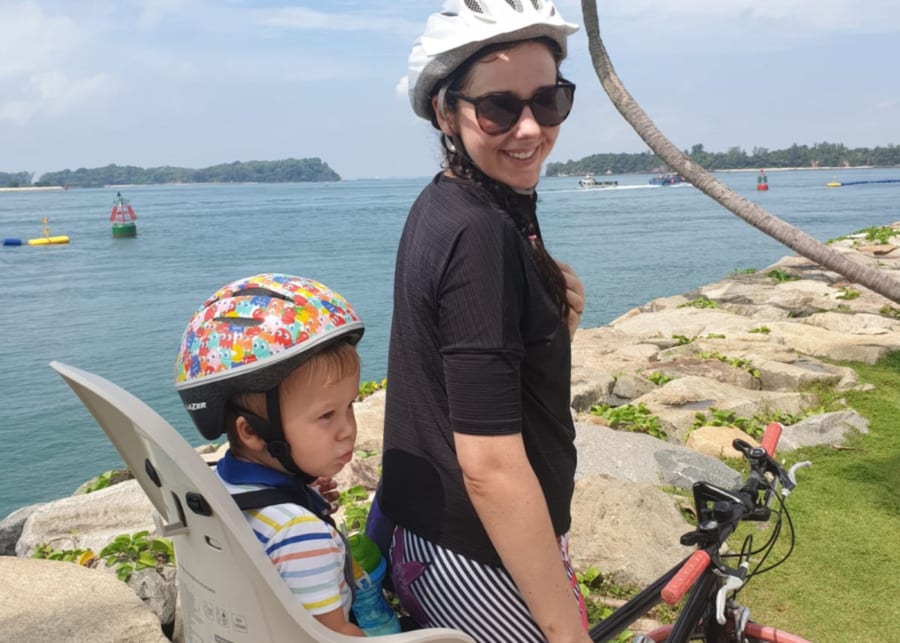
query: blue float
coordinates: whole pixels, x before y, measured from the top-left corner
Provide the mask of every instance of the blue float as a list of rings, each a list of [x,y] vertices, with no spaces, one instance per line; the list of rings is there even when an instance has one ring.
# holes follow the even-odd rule
[[[23,242],[21,239],[13,238],[4,238],[2,246],[21,246]]]

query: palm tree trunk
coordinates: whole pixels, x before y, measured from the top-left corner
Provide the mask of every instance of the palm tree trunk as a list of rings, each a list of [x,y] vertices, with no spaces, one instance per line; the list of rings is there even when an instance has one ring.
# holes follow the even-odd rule
[[[900,282],[888,273],[862,264],[827,246],[733,191],[695,163],[664,136],[625,88],[615,72],[599,33],[596,0],[582,0],[582,9],[592,62],[602,86],[619,112],[658,157],[711,198],[750,224],[789,248],[819,265],[896,302],[900,302]]]

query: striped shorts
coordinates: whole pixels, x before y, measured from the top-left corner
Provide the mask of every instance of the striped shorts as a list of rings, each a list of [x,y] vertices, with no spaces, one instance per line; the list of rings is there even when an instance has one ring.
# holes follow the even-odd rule
[[[504,569],[478,563],[420,537],[398,526],[394,531],[391,553],[392,578],[395,592],[404,608],[421,627],[446,627],[461,630],[481,643],[545,643],[545,638],[534,620],[513,580]],[[585,607],[568,554],[568,538],[564,534],[560,539],[561,561],[565,568],[586,629],[587,623]]]

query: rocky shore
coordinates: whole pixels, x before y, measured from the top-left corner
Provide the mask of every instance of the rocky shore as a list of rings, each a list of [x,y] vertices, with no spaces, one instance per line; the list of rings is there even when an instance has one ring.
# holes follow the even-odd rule
[[[861,386],[853,369],[832,362],[872,362],[900,348],[900,304],[850,283],[800,257],[788,257],[753,274],[739,273],[685,294],[650,301],[603,327],[578,330],[573,344],[572,397],[579,457],[570,546],[577,570],[593,566],[622,583],[645,584],[683,557],[686,551],[677,540],[687,528],[670,488],[687,489],[700,478],[729,487],[740,476],[724,462],[734,438],[753,439],[733,426],[715,426],[714,418],[728,413],[737,418],[789,418],[779,450],[814,444],[838,444],[849,431],[867,432],[868,420],[849,408],[816,413],[809,385],[817,383],[842,392]],[[0,578],[9,590],[0,605],[3,638],[21,642],[54,640],[159,642],[179,639],[173,567],[134,573],[127,585],[116,579],[114,571],[30,558],[40,545],[58,550],[89,549],[99,552],[115,535],[153,529],[151,505],[132,479],[89,494],[81,493],[49,503],[21,508],[0,521]],[[900,279],[900,224],[887,243],[867,241],[862,234],[833,244],[854,260],[874,265]],[[359,448],[379,452],[384,400],[382,391],[358,404]],[[356,459],[340,475],[342,485],[374,486],[380,457]],[[651,433],[627,431],[606,410],[630,407]],[[708,426],[698,420],[698,413],[709,418]]]

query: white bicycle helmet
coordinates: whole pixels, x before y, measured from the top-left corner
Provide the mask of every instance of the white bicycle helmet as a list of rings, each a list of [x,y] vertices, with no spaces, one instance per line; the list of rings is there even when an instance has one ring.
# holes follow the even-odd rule
[[[431,15],[427,21],[425,31],[415,42],[408,60],[408,84],[410,100],[415,114],[427,120],[431,120],[431,95],[437,83],[450,75],[464,62],[483,47],[493,44],[545,37],[549,37],[559,45],[563,59],[567,52],[567,37],[578,30],[578,25],[566,22],[559,13],[551,0],[445,0],[442,11]]]

